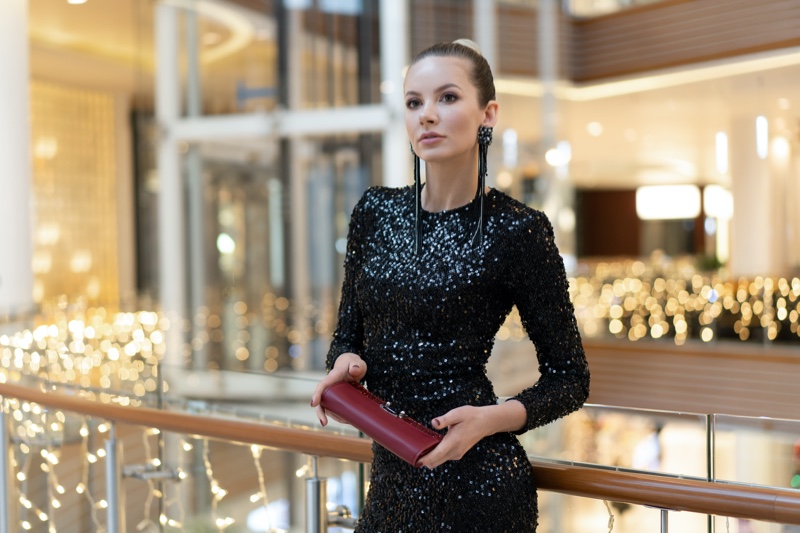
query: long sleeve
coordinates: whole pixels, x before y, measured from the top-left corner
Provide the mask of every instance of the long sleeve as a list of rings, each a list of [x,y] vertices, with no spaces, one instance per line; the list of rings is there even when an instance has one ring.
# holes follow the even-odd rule
[[[338,313],[337,324],[326,360],[326,369],[330,371],[339,355],[346,352],[361,353],[364,338],[363,331],[363,317],[357,297],[356,288],[356,282],[360,271],[365,246],[364,237],[365,230],[369,223],[365,207],[368,190],[354,207],[350,220],[348,233],[346,253],[344,263],[344,276]]]
[[[568,284],[562,259],[555,244],[552,226],[543,213],[534,210],[521,224],[507,258],[509,271],[506,279],[524,327],[535,347],[539,366],[540,378],[536,383],[513,398],[521,402],[527,410],[527,424],[519,433],[544,425],[580,408],[588,397],[590,374],[568,291]]]

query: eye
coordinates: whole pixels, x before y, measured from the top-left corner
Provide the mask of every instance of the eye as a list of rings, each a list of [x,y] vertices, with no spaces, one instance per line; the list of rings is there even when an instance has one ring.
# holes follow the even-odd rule
[[[411,98],[406,101],[406,107],[409,109],[414,109],[418,108],[421,104],[420,100],[415,98]]]
[[[449,93],[444,93],[441,98],[442,101],[446,103],[450,103],[454,102],[458,100],[458,96],[456,94],[447,92]]]

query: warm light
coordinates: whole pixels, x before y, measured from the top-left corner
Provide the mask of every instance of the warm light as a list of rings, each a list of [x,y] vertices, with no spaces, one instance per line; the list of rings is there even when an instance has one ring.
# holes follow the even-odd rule
[[[67,0],[67,3],[71,5],[81,5],[86,3],[88,1],[86,0]]]
[[[571,160],[572,155],[570,142],[566,141],[559,141],[556,147],[549,150],[545,153],[545,159],[548,164],[555,167],[562,167],[568,164]]]
[[[761,115],[756,118],[756,150],[757,154],[760,159],[766,159],[768,152],[768,122],[766,116]]]
[[[690,219],[696,218],[700,214],[701,208],[701,197],[699,188],[694,185],[670,185],[666,186],[647,186],[639,187],[636,192],[636,211],[640,219],[645,220]]]
[[[504,170],[497,175],[496,180],[498,187],[505,189],[509,188],[513,183],[513,176],[511,172]]]
[[[234,240],[231,236],[226,233],[220,233],[217,238],[217,247],[220,253],[224,255],[229,255],[234,253],[236,245]]]
[[[703,209],[706,215],[710,217],[726,220],[731,220],[733,213],[733,196],[731,192],[718,185],[710,185],[704,188],[703,195]]]
[[[787,138],[783,136],[776,136],[771,143],[771,152],[774,158],[782,162],[788,161],[790,154],[790,144]]]
[[[596,121],[588,123],[586,127],[588,134],[594,137],[598,137],[602,134],[604,130],[602,124]]]

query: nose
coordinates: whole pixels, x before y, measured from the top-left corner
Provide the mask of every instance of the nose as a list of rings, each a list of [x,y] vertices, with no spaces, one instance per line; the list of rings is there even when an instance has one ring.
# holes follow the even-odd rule
[[[427,124],[436,123],[438,120],[438,115],[435,107],[435,103],[430,102],[426,102],[420,110],[419,116],[420,124]]]

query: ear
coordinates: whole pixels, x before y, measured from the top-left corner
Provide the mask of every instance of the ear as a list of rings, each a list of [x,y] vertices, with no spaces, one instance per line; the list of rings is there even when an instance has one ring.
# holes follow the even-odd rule
[[[490,100],[487,104],[483,112],[483,119],[481,125],[489,127],[494,127],[498,119],[499,103],[494,100]]]

